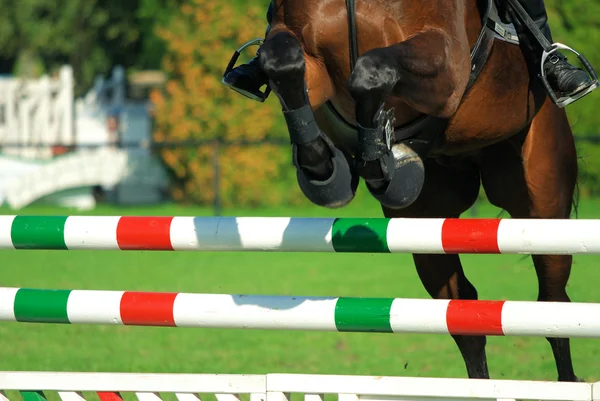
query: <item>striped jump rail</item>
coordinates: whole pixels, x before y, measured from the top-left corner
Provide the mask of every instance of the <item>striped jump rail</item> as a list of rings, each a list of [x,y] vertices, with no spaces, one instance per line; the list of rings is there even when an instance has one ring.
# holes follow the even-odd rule
[[[86,290],[56,290],[1,287],[0,292],[0,321],[37,323],[89,324],[112,325],[290,330],[302,330],[344,332],[403,333],[509,336],[524,336],[600,338],[600,304],[514,301],[488,301],[376,298],[281,296],[265,295],[209,294]]]
[[[37,250],[142,250],[165,251],[244,251],[378,253],[423,253],[448,254],[467,253],[500,254],[600,254],[600,220],[486,219],[452,219],[320,218],[258,217],[206,217],[72,216],[0,216],[0,249]]]

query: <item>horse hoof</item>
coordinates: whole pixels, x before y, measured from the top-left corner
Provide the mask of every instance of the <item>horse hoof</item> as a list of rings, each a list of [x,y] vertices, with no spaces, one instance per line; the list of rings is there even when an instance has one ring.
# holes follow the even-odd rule
[[[366,184],[371,193],[384,207],[392,209],[402,209],[407,207],[416,201],[422,190],[425,179],[425,168],[422,160],[417,153],[405,144],[399,143],[392,146],[392,152],[395,162],[395,171],[388,185],[381,189],[375,189]]]
[[[303,193],[313,204],[332,209],[344,207],[354,199],[359,181],[358,176],[354,168],[354,164],[350,157],[337,148],[332,149],[334,155],[332,159],[333,168],[333,172],[327,180],[323,181],[318,181],[307,177],[301,168],[297,168],[297,181]]]

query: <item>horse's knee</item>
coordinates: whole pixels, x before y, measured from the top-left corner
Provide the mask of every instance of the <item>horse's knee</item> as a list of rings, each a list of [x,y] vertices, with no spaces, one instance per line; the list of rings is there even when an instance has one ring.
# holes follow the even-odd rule
[[[374,97],[379,98],[384,97],[392,91],[399,78],[397,69],[394,62],[387,53],[386,49],[374,49],[367,52],[357,59],[356,64],[350,77],[348,85],[350,93],[355,100],[361,100],[366,97]]]
[[[303,48],[300,42],[293,33],[286,31],[281,31],[269,38],[261,47],[259,58],[262,68],[272,81],[276,82],[290,77],[300,75],[304,79],[304,72],[306,67]]]

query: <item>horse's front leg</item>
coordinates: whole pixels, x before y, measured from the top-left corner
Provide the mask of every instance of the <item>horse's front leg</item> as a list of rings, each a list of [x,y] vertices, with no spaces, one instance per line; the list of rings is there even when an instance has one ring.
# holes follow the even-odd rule
[[[260,61],[263,69],[270,79],[271,87],[280,100],[293,147],[293,162],[296,168],[298,183],[305,196],[316,205],[332,208],[345,207],[354,197],[358,184],[358,176],[355,171],[353,159],[336,147],[320,129],[315,120],[312,108],[317,108],[333,95],[333,86],[324,65],[317,60],[306,55],[300,42],[291,31],[279,27],[273,29],[269,38],[262,46],[260,54]]]
[[[394,110],[384,110],[384,103],[389,95],[397,96],[412,108],[422,113],[444,118],[450,117],[457,109],[469,75],[469,49],[450,49],[448,37],[439,31],[430,30],[420,33],[407,40],[389,47],[373,49],[365,53],[358,59],[349,82],[349,89],[356,103],[356,117],[359,128],[358,136],[359,150],[357,157],[357,167],[360,175],[364,178],[371,193],[386,207],[396,209],[407,207],[417,199],[423,186],[425,175],[421,155],[404,141],[393,146]],[[464,66],[462,60],[468,60]]]

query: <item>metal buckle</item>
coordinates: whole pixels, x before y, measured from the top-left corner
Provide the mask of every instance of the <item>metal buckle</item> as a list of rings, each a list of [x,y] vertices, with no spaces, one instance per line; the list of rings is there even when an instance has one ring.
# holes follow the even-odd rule
[[[386,122],[384,129],[385,133],[385,137],[386,145],[388,150],[391,150],[392,144],[393,128],[390,120],[388,119]]]
[[[597,76],[592,66],[584,56],[573,49],[561,43],[554,43],[550,50],[544,50],[542,54],[541,63],[541,74],[540,76],[545,87],[551,99],[559,108],[563,108],[587,95],[600,86]],[[547,59],[560,50],[566,50],[575,54],[583,65],[586,71],[593,81],[587,88],[571,96],[569,96],[558,98],[556,94],[549,83],[544,70],[544,65]]]
[[[258,97],[253,94],[239,89],[232,86],[225,82],[225,78],[234,68],[237,61],[241,54],[247,47],[255,45],[260,47],[264,42],[264,38],[257,38],[244,43],[240,48],[235,51],[228,64],[223,74],[222,84],[239,93],[249,98],[260,102],[264,102],[268,97],[271,91],[271,89],[268,85],[264,92],[260,92],[262,96]]]
[[[374,118],[374,122],[377,126],[381,133],[383,134],[387,150],[391,150],[392,146],[395,141],[394,133],[395,119],[395,112],[393,107],[387,110],[384,109],[385,104],[382,104],[376,113]]]

